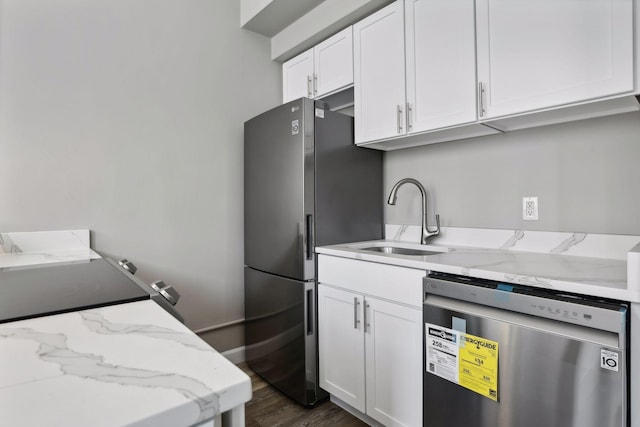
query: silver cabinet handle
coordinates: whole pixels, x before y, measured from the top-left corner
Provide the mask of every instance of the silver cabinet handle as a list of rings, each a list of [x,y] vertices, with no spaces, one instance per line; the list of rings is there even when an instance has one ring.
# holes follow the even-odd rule
[[[370,307],[370,305],[369,303],[365,303],[364,318],[364,330],[365,334],[367,331],[367,329],[368,327],[370,332],[370,326],[371,326],[367,319],[367,311]]]
[[[317,90],[318,82],[318,77],[316,73],[314,73],[313,76],[313,90],[314,96],[317,95],[318,89]]]
[[[403,129],[402,124],[402,107],[401,105],[397,105],[397,133],[400,134],[401,134]]]
[[[307,78],[307,88],[308,96],[309,98],[313,97],[312,90],[312,80],[311,76],[308,75]]]
[[[407,118],[406,116],[407,126],[407,130],[408,132],[412,130],[413,125],[412,124],[412,107],[410,103],[408,101],[406,104]]]
[[[360,322],[358,319],[358,307],[360,303],[357,297],[354,297],[354,329],[357,329]]]
[[[479,115],[482,119],[484,116],[486,112],[485,107],[485,84],[479,81],[478,86],[478,92],[479,108],[478,106],[479,111]]]

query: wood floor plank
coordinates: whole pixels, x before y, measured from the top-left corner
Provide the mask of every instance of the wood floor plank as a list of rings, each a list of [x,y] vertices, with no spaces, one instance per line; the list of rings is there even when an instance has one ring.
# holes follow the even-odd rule
[[[245,406],[246,427],[306,427],[310,426],[325,427],[363,427],[368,425],[328,400],[320,403],[313,408],[306,408],[281,393],[264,381],[244,363],[237,366],[250,376],[252,383],[253,397]]]

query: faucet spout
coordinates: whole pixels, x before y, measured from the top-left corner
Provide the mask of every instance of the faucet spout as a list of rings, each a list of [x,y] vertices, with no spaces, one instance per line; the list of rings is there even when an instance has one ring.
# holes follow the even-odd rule
[[[440,233],[440,226],[439,215],[436,214],[436,228],[432,232],[429,228],[427,221],[427,195],[426,191],[420,182],[412,178],[404,178],[397,182],[393,187],[389,195],[388,202],[389,205],[395,205],[397,200],[397,190],[403,185],[407,183],[414,184],[420,191],[422,199],[422,229],[421,244],[427,244],[428,241]]]

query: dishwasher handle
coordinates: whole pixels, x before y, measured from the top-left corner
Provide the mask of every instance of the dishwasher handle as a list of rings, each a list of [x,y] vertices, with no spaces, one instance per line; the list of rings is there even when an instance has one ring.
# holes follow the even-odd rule
[[[546,318],[562,323],[568,323],[584,327],[592,328],[624,335],[626,330],[627,320],[627,305],[622,303],[604,302],[590,298],[564,294],[542,289],[538,290],[526,287],[487,280],[453,276],[453,280],[449,280],[428,276],[423,279],[424,294],[434,294],[449,298],[521,313],[529,316]]]
[[[448,310],[454,312],[503,322],[535,330],[541,332],[593,343],[618,350],[626,350],[626,338],[624,330],[620,333],[591,328],[568,323],[497,308],[449,298],[431,294],[427,294],[424,303],[425,312],[431,307]]]

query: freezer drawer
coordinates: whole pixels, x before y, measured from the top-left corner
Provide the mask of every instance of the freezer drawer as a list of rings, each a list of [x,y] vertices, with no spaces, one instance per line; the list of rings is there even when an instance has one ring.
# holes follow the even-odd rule
[[[296,281],[245,267],[245,331],[246,361],[253,370],[271,384],[290,397],[305,405],[313,405],[319,397],[317,366],[316,305],[315,282]]]
[[[429,295],[424,303],[425,343],[424,386],[424,425],[438,427],[471,425],[483,427],[623,427],[627,425],[627,361],[624,336],[608,331],[601,331],[506,310]],[[495,401],[477,392],[432,373],[435,369],[428,353],[429,348],[430,326],[440,327],[443,332],[464,329],[464,333],[497,343],[497,397]],[[603,367],[603,354],[615,354],[617,371]],[[498,301],[503,295],[496,293],[495,297]]]

